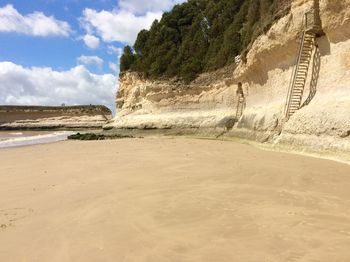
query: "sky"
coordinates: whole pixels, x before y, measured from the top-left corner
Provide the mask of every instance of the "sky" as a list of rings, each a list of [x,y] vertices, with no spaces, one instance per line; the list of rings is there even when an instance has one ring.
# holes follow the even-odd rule
[[[55,105],[104,104],[114,111],[115,107],[114,101],[116,90],[118,85],[119,61],[123,48],[126,44],[133,45],[139,31],[143,29],[149,29],[153,21],[161,18],[163,12],[170,10],[173,6],[187,0],[30,0],[0,0],[0,105]]]

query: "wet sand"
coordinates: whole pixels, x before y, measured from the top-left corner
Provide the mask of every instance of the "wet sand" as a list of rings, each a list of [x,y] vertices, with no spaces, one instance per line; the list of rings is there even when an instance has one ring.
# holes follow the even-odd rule
[[[350,166],[336,162],[283,153],[263,151],[248,145],[231,142],[178,138],[149,138],[90,142],[69,141],[52,144],[0,150],[0,261],[126,261],[174,262],[189,261],[271,262],[292,261],[328,261],[346,262],[350,260]]]

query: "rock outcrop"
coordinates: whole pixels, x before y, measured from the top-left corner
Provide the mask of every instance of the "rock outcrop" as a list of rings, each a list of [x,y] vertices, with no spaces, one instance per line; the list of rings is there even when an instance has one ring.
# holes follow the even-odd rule
[[[120,79],[120,85],[117,95],[118,116],[105,127],[107,128],[126,129],[204,129],[213,134],[223,134],[227,136],[235,136],[279,144],[287,144],[297,148],[305,146],[314,150],[329,150],[350,152],[350,0],[335,1],[331,0],[320,0],[320,14],[324,36],[317,38],[320,55],[317,83],[313,98],[286,122],[284,118],[284,110],[289,85],[301,34],[304,26],[304,14],[313,6],[313,0],[293,0],[290,13],[278,20],[265,35],[260,36],[250,47],[245,64],[241,63],[235,68],[226,68],[216,72],[203,74],[194,81],[187,85],[175,79],[155,81],[143,78],[134,72],[123,73]],[[244,113],[239,119],[236,118],[237,102],[236,90],[238,81],[242,83],[246,102]],[[306,84],[303,101],[307,100],[310,83],[310,79]]]
[[[91,105],[89,106],[68,106],[56,107],[34,106],[0,106],[0,129],[5,130],[16,130],[39,129],[39,130],[46,129],[70,129],[93,128],[101,128],[106,122],[112,118],[112,113],[106,106],[95,106]]]

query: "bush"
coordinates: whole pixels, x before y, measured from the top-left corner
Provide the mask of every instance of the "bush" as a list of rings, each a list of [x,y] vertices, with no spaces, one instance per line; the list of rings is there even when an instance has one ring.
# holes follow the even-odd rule
[[[272,24],[274,18],[281,8],[290,8],[291,0],[188,0],[188,2],[175,6],[171,12],[165,13],[160,21],[155,20],[150,29],[140,31],[134,46],[134,53],[131,47],[126,46],[121,61],[121,72],[131,70],[141,73],[149,78],[178,76],[186,81],[191,81],[199,74],[205,71],[214,70],[233,63],[234,57],[242,53],[257,36],[266,32]]]

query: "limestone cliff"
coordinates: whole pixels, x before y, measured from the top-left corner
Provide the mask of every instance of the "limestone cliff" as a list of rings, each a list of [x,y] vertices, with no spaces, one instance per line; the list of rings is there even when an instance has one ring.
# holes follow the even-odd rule
[[[84,128],[101,128],[106,122],[112,118],[112,113],[106,106],[92,106],[68,106],[56,107],[34,106],[0,106],[0,129],[4,130],[15,129],[61,129]]]
[[[301,33],[304,26],[304,14],[313,6],[313,0],[293,0],[290,12],[275,23],[266,34],[259,37],[251,46],[247,55],[246,63],[241,63],[235,68],[226,68],[216,72],[203,74],[194,81],[187,85],[175,79],[155,81],[143,78],[132,71],[121,75],[119,89],[117,95],[117,104],[118,116],[105,127],[123,129],[168,128],[206,130],[211,133],[248,138],[280,144],[287,144],[295,147],[304,146],[318,150],[350,151],[350,0],[335,1],[331,0],[320,0],[320,14],[324,35],[316,39],[319,50],[318,58],[314,54],[312,63],[317,77],[316,85],[309,80],[306,84],[303,100],[304,106],[293,115],[288,121],[284,120],[284,109]],[[242,82],[246,105],[242,116],[237,116],[237,102],[236,91],[238,82]],[[310,85],[312,89],[309,96]]]

